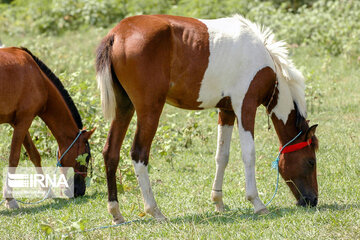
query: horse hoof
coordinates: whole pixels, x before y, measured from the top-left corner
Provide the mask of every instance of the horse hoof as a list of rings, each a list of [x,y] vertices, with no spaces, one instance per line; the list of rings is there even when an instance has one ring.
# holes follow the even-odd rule
[[[20,208],[18,204],[15,199],[13,199],[9,201],[5,201],[5,207],[7,207],[9,209],[18,209]]]
[[[115,219],[114,217],[113,221],[112,221],[114,225],[120,224],[125,222],[125,218],[124,220],[123,216],[121,216]]]
[[[153,216],[157,221],[162,222],[166,222],[167,220],[167,219],[160,211],[156,211],[153,215]]]
[[[160,217],[155,217],[155,220],[160,223],[166,222],[169,220],[163,215]]]
[[[215,207],[215,212],[216,212],[220,213],[225,212],[225,208],[224,204],[216,204]]]
[[[259,210],[254,213],[260,215],[265,215],[270,213],[270,212],[267,208],[263,208]]]
[[[166,221],[167,219],[161,212],[159,208],[156,206],[157,207],[149,208],[145,208],[145,213],[149,214],[154,217],[157,221]]]

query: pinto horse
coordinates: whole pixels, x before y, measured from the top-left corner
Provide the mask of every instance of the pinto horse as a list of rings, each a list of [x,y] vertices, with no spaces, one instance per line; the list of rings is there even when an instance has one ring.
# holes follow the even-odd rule
[[[51,131],[58,142],[59,148],[59,155],[63,157],[60,163],[63,167],[73,167],[76,173],[74,179],[74,196],[81,196],[85,194],[86,187],[84,179],[86,177],[87,167],[79,164],[76,160],[77,156],[88,153],[87,162],[90,158],[90,149],[88,141],[95,129],[88,131],[84,130],[80,131],[83,127],[82,121],[78,111],[70,96],[63,86],[61,82],[48,67],[28,50],[24,48],[17,48],[13,47],[0,49],[0,123],[9,123],[14,129],[9,160],[9,167],[17,167],[18,165],[22,144],[24,146],[31,160],[35,166],[41,168],[41,158],[32,140],[28,130],[34,118],[38,116],[44,121]],[[8,189],[4,188],[5,205],[9,208],[20,208]],[[63,156],[78,134],[81,134],[70,150]],[[16,172],[10,169],[10,173]]]
[[[131,156],[140,188],[143,196],[145,212],[160,220],[165,218],[157,206],[151,188],[147,168],[151,144],[157,128],[159,119],[165,102],[180,108],[194,110],[213,108],[219,108],[218,129],[218,140],[216,156],[216,172],[210,199],[215,202],[217,211],[224,211],[222,188],[224,172],[228,162],[231,136],[235,119],[237,119],[246,179],[246,198],[253,203],[255,213],[268,213],[266,207],[260,199],[256,185],[255,168],[254,124],[257,106],[264,105],[273,122],[281,147],[300,133],[291,146],[285,148],[279,162],[279,170],[300,205],[316,206],[318,197],[315,150],[319,144],[315,135],[316,125],[309,127],[306,117],[306,108],[304,78],[288,57],[284,42],[275,42],[273,33],[268,29],[263,29],[238,14],[232,17],[212,20],[202,20],[184,17],[164,15],[143,15],[126,18],[113,28],[102,41],[97,50],[96,67],[98,84],[100,89],[104,116],[112,121],[110,129],[103,153],[106,168],[108,191],[108,210],[113,216],[113,223],[119,223],[125,221],[119,210],[115,175],[119,160],[119,151],[130,121],[135,111],[137,115],[137,127],[131,151]]]

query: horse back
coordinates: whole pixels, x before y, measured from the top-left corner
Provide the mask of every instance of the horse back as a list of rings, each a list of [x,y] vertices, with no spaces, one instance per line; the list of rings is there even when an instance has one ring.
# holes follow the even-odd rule
[[[12,122],[17,114],[20,112],[25,114],[29,114],[38,111],[45,100],[46,96],[46,88],[43,80],[44,78],[42,73],[32,58],[26,52],[19,48],[11,47],[13,48],[6,48],[0,49],[0,123],[8,122]]]

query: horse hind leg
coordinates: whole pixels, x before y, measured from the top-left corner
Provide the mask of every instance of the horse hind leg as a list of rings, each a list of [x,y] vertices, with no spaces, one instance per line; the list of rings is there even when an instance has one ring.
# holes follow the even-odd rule
[[[144,204],[144,208],[145,212],[153,216],[158,220],[165,220],[166,218],[161,212],[156,203],[152,190],[150,183],[148,172],[148,166],[149,154],[152,141],[157,129],[158,124],[159,120],[165,100],[160,103],[153,105],[152,109],[145,108],[141,108],[142,110],[137,110],[137,114],[138,118],[137,123],[137,127],[134,140],[131,151],[131,158],[132,158],[136,176],[140,187],[143,198]]]
[[[119,155],[121,146],[123,141],[130,122],[134,113],[134,108],[132,103],[126,93],[123,89],[119,89],[116,93],[117,104],[116,115],[111,125],[105,146],[104,145],[103,155],[105,163],[108,191],[108,211],[113,217],[113,223],[117,224],[121,223],[125,221],[120,211],[119,206],[117,195],[116,174],[119,162]]]
[[[224,204],[222,199],[223,195],[222,190],[223,181],[225,169],[228,163],[229,158],[230,144],[232,133],[235,117],[234,111],[228,111],[220,109],[219,111],[218,130],[217,148],[215,160],[216,162],[216,172],[213,184],[211,195],[211,199],[215,205],[215,211],[220,212],[224,212]]]

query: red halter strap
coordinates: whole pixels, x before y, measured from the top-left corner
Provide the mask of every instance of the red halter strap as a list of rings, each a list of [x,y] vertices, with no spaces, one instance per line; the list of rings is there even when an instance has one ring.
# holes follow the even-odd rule
[[[312,141],[310,138],[308,141],[304,142],[302,142],[295,144],[287,146],[284,148],[281,153],[288,153],[293,152],[299,150],[308,146],[312,143]],[[279,150],[281,150],[282,148],[281,146]]]

